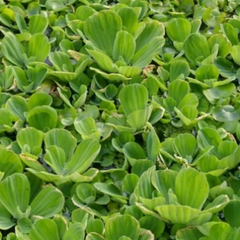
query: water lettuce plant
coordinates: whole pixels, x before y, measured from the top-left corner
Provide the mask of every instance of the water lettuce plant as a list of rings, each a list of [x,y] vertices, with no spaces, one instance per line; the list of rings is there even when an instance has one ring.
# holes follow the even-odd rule
[[[239,37],[240,29],[240,1],[146,0],[90,0],[0,1],[0,240],[69,240],[165,240],[169,239],[184,240],[238,240],[240,236],[239,210],[240,206],[240,176],[239,171],[240,157],[240,86],[240,57]]]

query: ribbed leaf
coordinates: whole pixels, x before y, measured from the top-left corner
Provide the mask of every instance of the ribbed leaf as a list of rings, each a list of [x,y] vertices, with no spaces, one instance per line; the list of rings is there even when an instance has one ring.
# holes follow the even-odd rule
[[[40,219],[35,223],[30,231],[29,236],[31,240],[60,240],[57,225],[53,220],[49,219]]]
[[[158,21],[154,20],[153,21],[147,22],[145,27],[141,33],[137,38],[136,41],[136,49],[137,53],[140,49],[146,49],[149,47],[145,48],[145,46],[149,46],[149,42],[156,38],[161,40],[165,32],[164,31],[164,27],[162,23]],[[156,41],[154,47],[157,48],[159,47]],[[160,42],[159,40],[159,44],[161,44]]]
[[[162,170],[154,172],[153,176],[152,177],[152,183],[157,190],[167,199],[168,199],[168,193],[169,189],[170,189],[174,190],[175,186],[175,181],[177,174],[177,172],[169,169],[165,169],[167,170],[161,171]]]
[[[173,62],[170,67],[170,81],[174,81],[174,80],[179,78],[180,77],[182,78],[180,79],[184,79],[189,76],[190,73],[190,69],[189,64],[185,61],[181,60],[177,60]]]
[[[118,11],[118,15],[120,16],[122,20],[122,24],[123,26],[127,31],[128,32],[133,35],[137,32],[138,28],[138,17],[134,10],[131,8],[127,8],[123,7]]]
[[[38,106],[34,108],[28,113],[27,119],[29,123],[30,126],[34,127],[39,130],[46,131],[50,129],[55,128],[57,125],[58,119],[57,112],[54,108],[47,106]]]
[[[56,214],[61,211],[64,205],[64,197],[62,193],[56,188],[52,186],[47,186],[35,197],[30,206],[31,206],[31,216],[35,216],[33,215],[40,216],[46,218],[52,217]]]
[[[201,211],[197,209],[192,208],[187,206],[169,205],[164,205],[155,208],[157,212],[161,215],[162,218],[174,224],[186,224],[192,219],[198,215]]]
[[[177,232],[176,237],[177,240],[183,240],[181,239],[188,240],[197,240],[201,239],[202,235],[203,236],[200,231],[196,228],[184,228],[186,229],[182,229]]]
[[[26,145],[29,146],[31,151],[29,153],[35,154],[34,153],[34,148],[36,147],[40,149],[42,144],[43,139],[43,135],[42,132],[37,130],[38,129],[33,128],[29,127],[31,128],[27,128],[23,129],[23,128],[18,132],[17,137],[17,141],[19,145],[22,149],[23,150]]]
[[[4,57],[15,65],[23,67],[26,65],[27,61],[26,57],[23,52],[22,47],[17,39],[13,33],[9,32],[8,31],[5,35],[5,36],[2,41],[1,48],[2,52]]]
[[[112,60],[109,56],[104,53],[100,51],[94,50],[90,50],[88,49],[89,54],[93,57],[101,69],[102,69],[111,73],[114,72],[116,72],[116,68]]]
[[[181,80],[175,80],[169,85],[168,92],[168,96],[173,98],[173,99],[177,101],[177,103],[180,103],[183,98],[190,92],[190,88],[189,84],[185,81]]]
[[[195,138],[193,135],[186,133],[185,133],[177,136],[174,141],[174,148],[179,155],[184,158],[190,161],[191,162],[193,158],[196,146],[197,146],[197,143]]]
[[[129,237],[132,240],[138,240],[138,239],[140,232],[140,227],[138,222],[136,219],[129,215],[124,215],[122,216],[118,216],[111,218],[106,222],[106,226],[105,230],[106,240],[109,240],[118,239],[123,236]],[[124,229],[123,227],[124,225]]]
[[[113,49],[113,59],[116,61],[121,60],[122,57],[126,62],[127,63],[129,63],[133,56],[134,56],[136,45],[134,37],[126,31],[119,31],[116,36]],[[123,43],[124,41],[124,45]]]
[[[175,189],[174,191],[178,199],[178,202],[182,205],[186,205],[192,207],[192,208],[201,209],[207,198],[209,193],[209,187],[207,179],[205,175],[192,168],[187,168],[182,170],[177,174],[175,185]],[[201,191],[198,190],[201,189]]]
[[[65,153],[63,149],[57,146],[53,145],[52,145],[48,147],[47,146],[46,153],[44,156],[44,159],[47,164],[53,169],[53,171],[59,175],[64,175],[65,173],[65,168],[64,170],[66,158]]]
[[[0,203],[0,230],[5,230],[9,229],[15,225],[16,223],[13,221],[11,213],[9,213],[6,209],[1,203],[0,201]],[[0,240],[1,238],[1,233],[0,235]]]
[[[56,146],[60,148],[65,152],[66,160],[67,161],[71,158],[76,147],[77,140],[76,140],[70,132],[64,129],[52,129],[45,134],[44,140],[46,147],[47,148],[51,146]]]
[[[18,156],[13,152],[5,149],[1,149],[0,152],[0,172],[3,172],[4,174],[4,175],[3,179],[15,173],[20,173],[23,171],[23,167],[21,162]]]
[[[148,158],[152,160],[154,162],[156,162],[159,151],[160,145],[160,141],[158,137],[158,136],[154,130],[151,130],[149,134],[148,133],[147,142],[147,152]]]
[[[155,55],[160,53],[160,51],[165,41],[163,37],[154,37],[153,39],[149,40],[149,42],[136,52],[131,61],[132,65],[133,65],[140,68],[146,67],[152,60]]]
[[[14,173],[16,174],[11,175],[1,182],[0,183],[0,201],[3,206],[11,213],[13,217],[17,218],[21,217],[21,212],[23,213],[26,211],[29,203],[30,191],[30,185],[28,180],[26,176],[22,174],[18,173]],[[21,211],[20,213],[19,210]]]
[[[73,156],[70,160],[67,165],[67,170],[69,174],[75,172],[82,173],[89,168],[92,163],[98,154],[100,150],[101,146],[97,140],[93,139],[86,139],[88,140],[83,140],[78,146]]]
[[[208,40],[210,48],[213,49],[213,48],[217,43],[218,45],[218,55],[225,58],[230,52],[231,50],[231,44],[226,37],[222,34],[213,34]]]
[[[87,19],[84,25],[84,32],[88,39],[98,48],[106,53],[110,56],[112,56],[114,42],[118,31],[122,30],[122,21],[120,16],[116,13],[112,11],[109,11],[105,10],[98,13],[93,14],[92,16]]]
[[[25,121],[25,113],[28,112],[28,105],[26,99],[20,96],[14,95],[16,96],[11,96],[11,97],[6,103],[6,108],[10,110],[13,114],[14,115],[16,116],[20,119],[24,121]]]
[[[168,22],[166,29],[168,37],[174,42],[184,42],[186,38],[190,35],[191,31],[191,24],[187,19],[181,18],[173,18],[172,20]]]
[[[185,41],[183,47],[185,54],[188,60],[192,63],[197,64],[197,61],[201,61],[200,62],[210,55],[210,49],[209,45],[205,36],[198,33],[193,33],[195,34],[191,34]]]
[[[50,51],[51,46],[47,38],[44,34],[40,33],[36,33],[38,34],[34,34],[30,39],[28,45],[28,49],[27,54],[29,58],[31,58],[32,61],[40,61],[40,62],[44,61],[47,57]],[[41,51],[38,50],[41,49]]]
[[[63,240],[84,240],[85,234],[85,230],[82,224],[80,223],[74,222],[76,223],[72,223],[69,228],[65,234],[63,238]]]
[[[137,110],[145,109],[145,108],[147,105],[148,97],[148,93],[147,88],[140,84],[132,84],[123,88],[120,92],[119,96],[123,110],[126,116],[133,112]]]
[[[29,31],[32,35],[36,33],[44,33],[46,29],[48,24],[48,20],[45,16],[39,15],[35,15],[31,16],[31,17],[29,21]]]

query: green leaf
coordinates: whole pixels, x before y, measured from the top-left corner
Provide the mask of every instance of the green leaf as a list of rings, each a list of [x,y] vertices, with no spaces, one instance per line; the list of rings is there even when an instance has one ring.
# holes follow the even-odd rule
[[[197,168],[202,172],[208,172],[216,170],[219,168],[219,161],[217,157],[215,156],[207,155],[202,157],[198,160],[197,161]]]
[[[175,186],[175,181],[177,174],[177,172],[169,169],[165,169],[167,170],[161,170],[154,172],[153,176],[152,177],[152,183],[153,185],[166,199],[167,200],[169,196],[168,197],[168,193],[169,189],[170,189],[174,190]]]
[[[222,57],[218,57],[214,60],[214,64],[218,69],[219,71],[222,76],[228,78],[232,80],[236,78],[236,71],[231,61],[228,60]]]
[[[188,63],[186,61],[180,60],[177,60],[173,61],[173,62],[170,67],[170,81],[173,81],[180,78],[183,79],[184,79],[189,76],[190,72],[190,68]]]
[[[154,130],[151,130],[147,137],[147,152],[148,158],[154,162],[155,163],[157,159],[159,152],[160,145],[160,141],[158,137],[158,136]]]
[[[231,55],[235,63],[238,63],[236,64],[240,65],[240,56],[239,58],[240,52],[240,46],[236,45],[234,46],[233,46],[231,51]]]
[[[127,123],[133,128],[139,129],[143,128],[145,124],[146,124],[150,117],[152,111],[152,107],[150,104],[150,106],[144,109],[133,111],[135,112],[130,113],[127,117]]]
[[[47,28],[48,24],[48,20],[45,16],[39,15],[35,15],[31,16],[31,17],[29,21],[29,31],[32,35],[36,33],[44,33]]]
[[[133,173],[140,177],[144,172],[153,166],[154,166],[154,164],[151,160],[145,159],[140,159],[138,160],[133,163],[131,163],[132,167],[132,173]]]
[[[29,233],[29,236],[31,240],[52,240],[52,239],[56,240],[60,240],[60,239],[57,226],[55,222],[53,220],[49,219],[40,219],[35,223]]]
[[[179,172],[176,178],[175,186],[175,190],[174,191],[180,204],[189,206],[193,208],[200,209],[202,208],[208,196],[209,192],[209,187],[207,179],[205,175],[192,168],[186,168],[188,169],[184,169]],[[188,180],[191,179],[191,181]],[[201,189],[201,191],[198,190]]]
[[[207,64],[209,65],[203,65],[198,68],[195,73],[195,75],[196,79],[204,82],[204,80],[212,79],[216,79],[214,80],[217,81],[219,76],[219,72],[217,68],[213,65]]]
[[[148,97],[148,93],[147,89],[143,85],[135,83],[135,84],[128,85],[121,90],[119,94],[119,98],[124,112],[127,117],[130,113],[131,113],[137,110],[145,109],[147,105]]]
[[[102,193],[116,198],[124,199],[127,198],[123,196],[121,192],[114,184],[110,184],[106,183],[96,182],[98,183],[94,183],[93,185],[98,191]]]
[[[56,173],[59,175],[65,175],[65,168],[64,170],[65,165],[66,157],[65,153],[63,149],[59,147],[54,145],[50,145],[46,150],[46,154],[44,155],[44,159],[45,161],[54,171]]]
[[[203,93],[207,99],[211,104],[216,104],[217,101],[221,99],[225,99],[231,96],[232,94],[235,90],[235,85],[230,83],[231,84],[223,85],[225,86],[220,86],[208,89],[209,90],[203,90]]]
[[[191,163],[193,159],[197,144],[195,137],[193,135],[186,133],[182,134],[179,134],[175,139],[173,143],[173,146],[177,153],[182,157],[189,161],[189,163]]]
[[[240,108],[239,106],[236,110],[232,105],[226,105],[224,106],[216,106],[213,111],[213,116],[216,121],[221,122],[227,122],[238,121],[240,118]]]
[[[136,219],[129,215],[125,215],[121,216],[118,216],[110,218],[106,223],[105,229],[106,233],[105,231],[106,240],[118,239],[123,236],[125,236],[131,239],[132,240],[138,240],[139,234],[140,236],[140,227],[138,222]],[[122,227],[123,225],[124,227],[124,228]]]
[[[158,213],[160,214],[162,218],[174,224],[186,224],[192,219],[198,215],[201,211],[197,209],[186,206],[168,205],[162,205],[164,206],[159,206],[155,208]]]
[[[232,44],[233,45],[238,45],[239,42],[236,30],[235,29],[232,25],[228,23],[224,23],[223,25],[222,23],[222,29],[224,33],[228,39]]]
[[[230,53],[231,49],[231,44],[225,36],[221,34],[213,34],[208,40],[210,48],[213,49],[213,48],[217,43],[218,47],[218,55],[224,58]]]
[[[2,41],[1,48],[2,53],[5,58],[15,65],[23,67],[25,67],[26,63],[27,63],[27,59],[23,51],[22,47],[17,39],[13,33],[9,32],[8,31],[5,35],[5,36]]]
[[[76,15],[76,18],[81,20],[82,21],[86,21],[89,17],[95,13],[97,12],[92,8],[93,7],[82,5],[80,5],[76,10],[75,17]]]
[[[135,34],[138,30],[138,17],[134,10],[131,8],[123,7],[118,11],[118,15],[121,17],[122,21],[123,29],[124,27],[127,31],[128,32],[134,36]]]
[[[7,230],[14,226],[16,223],[13,221],[11,213],[9,213],[6,209],[1,203],[0,201],[0,213],[1,211],[0,220],[0,229],[3,230]],[[0,235],[0,240],[1,238],[1,233]]]
[[[201,62],[210,55],[210,49],[209,45],[205,36],[198,33],[193,33],[195,34],[191,34],[185,41],[183,47],[185,55],[190,62],[196,65],[199,63],[197,62]]]
[[[30,127],[31,128],[20,129],[20,130],[17,135],[17,141],[22,150],[22,152],[26,152],[25,151],[38,156],[40,155],[42,151],[41,146],[42,146],[43,136],[42,132],[37,130],[37,129]],[[28,147],[30,151],[25,150],[27,146],[27,149]]]
[[[20,173],[15,173],[8,177],[0,183],[0,196],[1,194],[0,202],[12,215],[13,217],[17,219],[21,217],[27,210],[29,201],[30,193],[30,185],[28,180],[26,176]]]
[[[146,159],[146,155],[144,151],[141,146],[137,143],[133,142],[129,142],[125,144],[123,148],[123,152],[127,158],[130,164],[133,165],[134,165],[135,161],[139,159]]]
[[[83,139],[93,139],[100,140],[101,134],[97,129],[97,127],[95,121],[92,117],[85,117],[85,118],[78,121],[76,120],[74,123],[75,128],[81,135]]]
[[[152,203],[152,192],[154,191],[154,187],[153,186],[151,180],[154,170],[155,172],[155,167],[151,167],[143,173],[139,179],[139,181],[137,187],[135,188],[135,192],[137,195],[139,197],[147,199],[150,199]]]
[[[35,33],[30,39],[28,43],[28,49],[27,54],[29,58],[33,61],[37,61],[42,62],[45,60],[50,52],[51,45],[50,44],[47,38],[44,34],[40,33]],[[41,49],[41,51],[38,50]]]
[[[23,234],[25,233],[25,234],[29,233],[29,232],[32,227],[32,221],[28,218],[24,217],[20,219],[17,221],[17,223],[18,227]]]
[[[27,26],[25,21],[23,15],[17,12],[16,12],[15,16],[15,20],[20,31],[22,33],[26,31],[27,31]]]
[[[56,127],[57,125],[58,119],[57,112],[54,108],[47,106],[38,106],[29,111],[29,112],[27,116],[27,121],[28,121],[30,126],[34,127],[39,130],[43,131],[47,131]]]
[[[77,141],[70,132],[64,129],[52,129],[46,133],[44,137],[44,141],[47,149],[48,148],[51,146],[55,146],[60,148],[64,151],[66,159],[67,162],[70,158],[71,158],[76,147]]]
[[[152,60],[155,55],[160,53],[160,51],[165,42],[165,39],[162,37],[153,37],[148,43],[138,50],[136,48],[136,52],[131,60],[131,64],[134,66],[141,68],[143,68],[147,66]]]
[[[173,98],[173,99],[177,101],[177,103],[180,103],[183,98],[190,92],[190,88],[189,84],[185,81],[181,80],[176,80],[170,83],[168,90],[168,96]]]
[[[141,228],[149,230],[154,234],[155,239],[158,239],[160,237],[164,230],[165,226],[164,222],[159,220],[158,218],[151,216],[143,216],[139,221]]]
[[[88,140],[83,140],[78,146],[76,149],[76,150],[72,157],[68,163],[66,167],[69,174],[75,172],[82,173],[88,169],[94,160],[97,156],[100,150],[101,146],[97,140],[93,139],[86,139]]]
[[[223,209],[224,209],[227,204],[228,204],[230,199],[229,198],[227,195],[221,195],[217,197],[214,198],[216,199],[212,200],[214,201],[210,203],[204,208],[204,212],[215,213],[219,212]]]
[[[197,110],[196,107],[197,108],[199,101],[197,96],[193,93],[188,93],[188,95],[187,93],[179,103],[177,106],[183,113],[185,108],[186,109],[188,108],[192,110],[190,107],[191,107],[195,108],[195,110]]]
[[[6,108],[10,110],[13,114],[14,115],[16,116],[20,119],[24,121],[25,121],[25,115],[28,111],[28,106],[27,102],[23,97],[14,95],[16,96],[11,96],[11,97],[6,103]]]
[[[136,186],[138,182],[139,178],[136,174],[132,173],[130,174],[128,174],[124,177],[123,182],[123,186],[122,184],[123,190],[123,191],[129,194],[129,195],[133,193]]]
[[[220,168],[225,168],[232,169],[238,165],[240,160],[239,157],[240,151],[240,147],[237,147],[233,153],[228,156],[225,157],[220,160],[219,165],[222,167]]]
[[[86,240],[105,240],[105,238],[99,234],[95,233],[91,233],[87,235]]]
[[[78,185],[76,189],[76,193],[78,197],[83,203],[88,204],[95,201],[96,197],[96,192],[94,188],[91,184],[86,183],[82,183]]]
[[[126,81],[130,80],[132,78],[130,78],[118,73],[109,73],[109,74],[102,71],[96,68],[90,67],[90,69],[95,71],[95,72],[99,74],[104,78],[108,80],[113,82]]]
[[[84,228],[82,224],[80,223],[72,223],[69,228],[65,234],[63,238],[63,240],[84,240],[85,234]]]
[[[51,52],[49,55],[49,59],[52,63],[54,67],[57,71],[69,72],[73,72],[73,66],[70,59],[68,54],[67,54],[63,52],[58,51],[54,52]]]
[[[199,148],[203,150],[204,149],[209,146],[213,146],[214,148],[210,151],[213,153],[217,156],[218,156],[217,148],[218,146],[222,141],[221,137],[220,136],[216,130],[208,127],[201,129],[198,133],[197,140]]]
[[[154,240],[154,236],[151,231],[147,230],[143,230],[140,235],[139,238],[139,240]]]
[[[105,10],[98,13],[94,14],[85,21],[84,28],[84,32],[88,39],[99,49],[103,51],[109,55],[110,56],[112,56],[115,39],[118,31],[122,30],[122,21],[120,17],[116,12],[110,11]],[[112,23],[109,25],[110,21]]]
[[[166,28],[167,34],[170,39],[174,42],[184,42],[186,38],[190,35],[191,31],[191,24],[187,19],[181,18],[174,18],[168,22]]]
[[[176,238],[178,240],[183,240],[181,239],[188,240],[198,240],[202,238],[200,237],[204,237],[203,236],[200,231],[196,228],[187,228],[183,229],[179,229],[181,230],[177,231]]]
[[[238,216],[238,210],[240,206],[240,201],[238,200],[233,200],[228,203],[228,204],[224,209],[224,214],[225,220],[231,227],[235,228],[239,228],[240,226],[240,220]]]
[[[161,39],[163,36],[165,32],[164,31],[164,27],[162,23],[155,20],[154,20],[146,23],[145,27],[139,36],[137,37],[136,42],[136,52],[137,52],[142,49],[147,49],[146,46],[150,46],[149,45],[148,43],[150,42],[154,39]],[[155,45],[155,48],[157,48],[160,46]]]
[[[39,192],[39,193],[34,199],[31,204],[31,216],[40,216],[44,218],[48,218],[52,217],[56,214],[61,211],[64,205],[64,197],[61,191],[56,188],[52,186],[48,186]]]
[[[28,109],[30,110],[34,108],[34,107],[46,105],[47,106],[51,106],[51,105],[53,101],[52,97],[46,93],[42,92],[37,92],[33,94],[32,94],[28,100]]]
[[[0,172],[3,172],[4,174],[3,179],[15,173],[22,173],[23,169],[23,167],[21,162],[18,156],[13,152],[5,149],[1,149],[0,152]]]
[[[86,233],[92,233],[90,232],[94,233],[103,234],[104,230],[104,226],[105,227],[103,222],[101,221],[103,220],[97,219],[93,219],[89,221],[87,225],[86,231],[88,232]]]
[[[93,50],[87,49],[88,53],[93,57],[101,69],[102,69],[111,73],[112,72],[116,72],[116,67],[113,62],[111,58],[109,56],[102,52],[98,50]]]
[[[126,63],[129,63],[132,58],[133,58],[135,51],[136,45],[134,37],[126,31],[119,31],[116,36],[113,49],[113,59],[116,61],[123,59],[124,59]],[[124,40],[124,45],[123,43]]]

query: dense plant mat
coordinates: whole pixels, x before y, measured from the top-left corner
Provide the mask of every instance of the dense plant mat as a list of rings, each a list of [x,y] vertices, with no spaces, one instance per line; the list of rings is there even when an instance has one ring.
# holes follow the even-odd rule
[[[0,2],[0,239],[15,240],[158,240],[170,239],[185,240],[240,240],[240,167],[240,97],[239,93],[240,73],[240,22],[239,18],[240,0],[183,0],[179,1],[137,0],[104,1],[98,0],[14,0]]]

